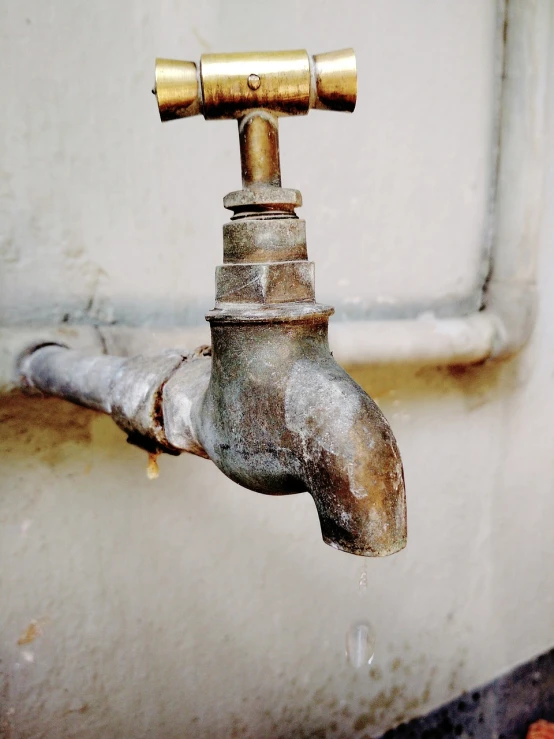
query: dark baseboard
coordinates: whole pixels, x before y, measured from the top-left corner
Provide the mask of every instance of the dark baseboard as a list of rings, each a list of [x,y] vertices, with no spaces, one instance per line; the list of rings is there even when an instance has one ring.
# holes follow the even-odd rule
[[[486,685],[464,694],[426,716],[408,722],[386,732],[381,739],[465,739],[525,739],[529,725],[539,719],[554,721],[554,649],[498,678]]]

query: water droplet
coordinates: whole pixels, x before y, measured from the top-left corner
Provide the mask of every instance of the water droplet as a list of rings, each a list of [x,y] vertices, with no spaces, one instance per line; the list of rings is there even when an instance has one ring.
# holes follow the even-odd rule
[[[21,524],[20,531],[21,535],[24,536],[26,535],[31,525],[32,521],[29,519],[24,519]]]
[[[148,463],[146,473],[148,479],[153,480],[159,478],[159,468],[157,460],[159,454],[155,453],[148,453]]]
[[[370,665],[373,659],[376,639],[375,631],[372,625],[367,621],[360,621],[351,625],[346,634],[346,656],[351,665],[356,669],[359,669],[366,665]]]
[[[361,570],[359,578],[358,589],[361,592],[367,590],[367,564],[364,560]]]

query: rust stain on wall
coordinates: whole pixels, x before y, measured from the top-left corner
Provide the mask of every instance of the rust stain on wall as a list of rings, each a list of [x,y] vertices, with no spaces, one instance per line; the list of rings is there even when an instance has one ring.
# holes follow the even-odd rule
[[[64,461],[74,453],[76,448],[90,445],[92,441],[92,424],[99,418],[101,414],[55,398],[39,398],[26,396],[19,392],[14,392],[0,396],[0,454],[17,458],[36,459],[52,468]]]
[[[41,625],[40,621],[33,620],[24,630],[21,634],[16,643],[20,646],[27,645],[35,641],[36,638],[40,636],[42,632]]]

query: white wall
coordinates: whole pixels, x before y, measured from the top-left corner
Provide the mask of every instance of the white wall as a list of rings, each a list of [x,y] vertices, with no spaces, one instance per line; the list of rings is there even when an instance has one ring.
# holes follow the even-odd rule
[[[364,560],[334,551],[321,543],[315,507],[307,495],[271,499],[242,489],[225,479],[211,463],[193,457],[163,458],[158,481],[147,480],[145,454],[129,446],[109,419],[56,400],[37,401],[12,395],[0,398],[0,676],[0,737],[230,737],[369,736],[477,685],[554,644],[553,491],[554,311],[554,208],[544,213],[539,271],[540,310],[534,339],[522,355],[508,363],[463,369],[409,367],[357,368],[352,374],[379,401],[397,436],[405,462],[409,510],[409,544],[405,552],[383,560]],[[213,267],[221,260],[221,197],[240,183],[235,126],[194,120],[160,126],[149,90],[154,55],[196,58],[205,50],[307,46],[313,52],[354,44],[360,62],[360,99],[354,116],[313,114],[281,125],[284,183],[303,190],[311,256],[317,261],[318,299],[371,313],[380,306],[469,305],[483,260],[492,157],[496,18],[494,3],[479,0],[366,2],[253,3],[46,3],[12,2],[1,30],[0,75],[2,90],[1,306],[4,324],[105,318],[165,325],[190,320],[212,306]],[[344,658],[345,634],[354,622],[370,619],[378,637],[372,669],[353,670]],[[545,203],[554,198],[554,157],[550,153]],[[41,633],[29,644],[16,643],[34,619]]]

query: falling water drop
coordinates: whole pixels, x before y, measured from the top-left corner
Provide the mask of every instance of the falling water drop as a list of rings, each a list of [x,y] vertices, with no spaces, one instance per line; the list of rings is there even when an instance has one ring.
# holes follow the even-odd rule
[[[358,587],[359,592],[363,592],[363,591],[367,590],[367,565],[364,560],[362,567],[359,578]]]
[[[373,659],[376,639],[374,627],[367,621],[360,621],[351,625],[346,634],[346,655],[349,662],[355,669],[359,669],[366,665],[370,665]]]
[[[148,463],[146,471],[147,479],[152,480],[159,478],[159,468],[157,460],[159,454],[155,453],[148,453]]]

